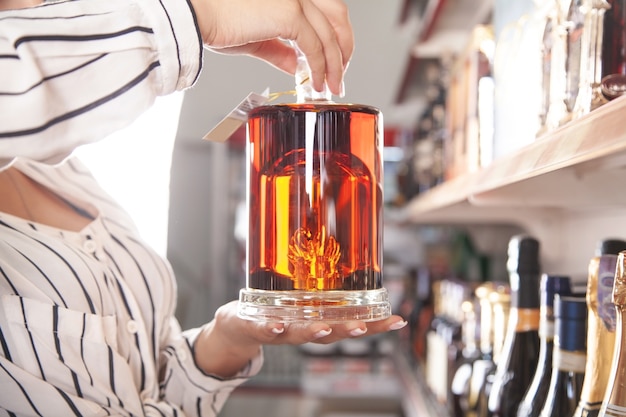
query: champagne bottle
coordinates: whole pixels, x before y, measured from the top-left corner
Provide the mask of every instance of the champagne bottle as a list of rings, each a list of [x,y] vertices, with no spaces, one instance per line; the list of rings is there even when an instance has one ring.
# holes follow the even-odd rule
[[[555,295],[571,295],[571,279],[567,276],[561,276],[544,274],[541,278],[540,289],[540,326],[539,330],[540,340],[540,349],[537,369],[535,373],[530,386],[523,398],[517,412],[517,417],[538,417],[545,401],[552,372],[552,356],[554,345],[553,341],[554,335],[554,314],[553,310]]]
[[[618,256],[613,292],[613,301],[615,305],[617,314],[616,319],[616,326],[615,345],[609,379],[599,416],[603,417],[626,416],[626,330],[624,327],[626,323],[626,251],[621,251]]]
[[[463,417],[468,409],[467,403],[470,385],[473,364],[480,356],[480,352],[477,338],[478,320],[479,311],[477,307],[478,303],[474,299],[462,301],[461,308],[463,312],[463,319],[461,327],[461,336],[462,338],[460,358],[455,362],[455,371],[451,383],[450,391],[451,397],[451,407],[452,415],[456,417]]]
[[[539,326],[540,308],[539,291],[540,275],[539,252],[539,242],[533,237],[523,235],[513,236],[509,243],[507,267],[509,273],[511,292],[511,306],[506,336],[501,357],[498,363],[492,387],[488,400],[488,409],[493,417],[511,417],[516,415],[517,409],[535,373],[539,355]]]
[[[587,360],[583,385],[579,404],[573,417],[597,417],[599,412],[607,385],[615,341],[615,310],[612,300],[612,292],[618,253],[622,250],[626,250],[626,241],[613,239],[607,239],[600,243],[597,255],[591,259],[588,269],[587,291],[586,295],[588,308],[587,353]],[[604,321],[603,317],[608,317]]]
[[[486,417],[490,415],[488,408],[488,399],[495,375],[496,367],[502,354],[503,347],[509,315],[511,294],[509,284],[499,284],[495,290],[490,292],[488,296],[488,300],[491,307],[492,322],[491,345],[490,354],[486,355],[485,360],[475,362],[472,378],[477,394],[474,407],[467,413],[467,417]]]
[[[471,363],[471,371],[466,396],[462,398],[465,409],[465,417],[475,417],[477,412],[480,393],[486,374],[493,368],[493,337],[494,331],[493,306],[489,299],[490,294],[499,291],[504,291],[504,287],[493,282],[489,282],[476,287],[475,294],[479,308],[479,356]]]
[[[554,304],[555,320],[554,350],[553,355],[553,367],[548,392],[539,417],[562,417],[571,416],[575,409],[580,397],[584,377],[586,358],[586,337],[587,307],[585,297],[563,296],[556,295]]]

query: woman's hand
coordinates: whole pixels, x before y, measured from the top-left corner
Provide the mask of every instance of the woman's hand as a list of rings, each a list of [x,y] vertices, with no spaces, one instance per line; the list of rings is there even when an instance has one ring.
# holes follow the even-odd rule
[[[325,80],[333,94],[341,95],[343,75],[353,52],[354,38],[347,7],[341,0],[192,0],[205,46],[219,52],[233,54],[247,54],[264,60],[284,71],[293,74],[296,68],[296,56],[294,50],[283,41],[287,40],[295,41],[307,58],[311,70],[314,89],[321,91]]]
[[[245,366],[247,362],[258,354],[262,345],[277,344],[288,344],[297,345],[310,342],[327,344],[344,339],[376,334],[399,329],[408,324],[401,317],[394,315],[386,319],[374,322],[352,321],[333,325],[319,321],[288,323],[273,322],[269,323],[256,322],[242,319],[237,316],[238,302],[234,301],[219,308],[213,321],[206,326],[196,341],[195,350],[196,362],[205,372],[226,377],[233,376]]]

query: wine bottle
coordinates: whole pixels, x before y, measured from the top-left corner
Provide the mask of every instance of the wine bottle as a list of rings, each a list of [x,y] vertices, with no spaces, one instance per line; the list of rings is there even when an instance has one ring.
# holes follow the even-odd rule
[[[596,256],[589,261],[587,287],[588,324],[587,337],[587,360],[583,385],[579,404],[572,417],[597,417],[600,409],[608,381],[615,340],[615,310],[612,300],[612,292],[618,253],[622,250],[626,250],[626,241],[614,239],[607,239],[600,243]]]
[[[495,290],[490,292],[488,296],[488,300],[491,308],[492,331],[490,337],[490,350],[485,350],[484,359],[475,362],[472,377],[472,385],[470,401],[474,406],[467,412],[467,417],[486,417],[490,415],[488,408],[488,399],[495,375],[496,367],[502,353],[510,307],[511,292],[509,284],[502,283],[497,286]]]
[[[577,406],[580,396],[584,377],[586,358],[587,308],[585,296],[562,296],[557,295],[554,302],[555,328],[552,374],[545,402],[539,417],[562,417],[571,416]]]
[[[473,363],[480,357],[480,352],[477,337],[478,321],[478,301],[471,299],[463,301],[461,308],[464,317],[461,326],[461,352],[459,360],[456,361],[454,374],[451,383],[450,391],[452,415],[456,417],[463,417],[467,409],[467,399],[469,392]]]
[[[529,388],[523,398],[517,412],[517,417],[538,417],[545,401],[552,372],[552,356],[554,345],[553,341],[554,335],[554,314],[553,310],[555,295],[571,295],[571,279],[567,276],[561,276],[544,274],[541,278],[540,289],[540,325],[539,329],[540,343],[540,349],[537,368]]]
[[[626,251],[621,251],[618,256],[613,292],[613,301],[615,305],[617,314],[616,319],[616,324],[615,345],[609,378],[601,409],[599,413],[599,417],[626,416],[626,330],[624,327],[626,323]]]
[[[488,409],[493,417],[514,417],[524,394],[528,388],[535,373],[539,355],[539,327],[540,309],[539,290],[540,278],[539,243],[535,238],[524,235],[513,236],[509,243],[507,267],[509,274],[511,293],[511,306],[502,356],[498,362],[493,384],[488,400]]]
[[[493,326],[493,311],[492,304],[489,299],[490,293],[497,291],[495,282],[487,282],[477,287],[474,293],[478,306],[478,321],[479,331],[478,356],[471,364],[471,369],[468,382],[467,391],[460,401],[464,409],[464,415],[467,417],[476,415],[477,406],[480,390],[486,374],[493,367],[493,335],[494,331]]]

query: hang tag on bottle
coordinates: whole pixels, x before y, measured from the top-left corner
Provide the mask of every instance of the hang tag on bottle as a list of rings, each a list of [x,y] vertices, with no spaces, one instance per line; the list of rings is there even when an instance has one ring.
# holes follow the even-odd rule
[[[212,129],[202,137],[205,140],[216,142],[226,142],[238,128],[247,122],[249,112],[253,109],[267,103],[270,98],[268,87],[264,92],[260,94],[252,92],[246,97],[225,117]]]

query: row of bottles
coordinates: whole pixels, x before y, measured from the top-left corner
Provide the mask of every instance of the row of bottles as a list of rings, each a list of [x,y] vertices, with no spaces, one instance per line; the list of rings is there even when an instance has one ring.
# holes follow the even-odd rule
[[[510,282],[469,283],[460,281],[445,280],[433,283],[434,317],[427,339],[425,366],[426,383],[436,399],[455,417],[555,417],[626,416],[626,346],[621,347],[623,318],[620,311],[626,308],[626,240],[608,239],[600,243],[597,255],[590,259],[586,291],[573,285],[569,277],[541,272],[539,242],[531,236],[517,234],[509,242],[507,268]]]
[[[400,165],[397,177],[399,196],[393,204],[400,205],[440,183],[477,170],[490,164],[492,160],[541,138],[545,134],[585,115],[626,92],[626,0],[525,0],[530,4],[523,15],[511,21],[498,21],[499,9],[510,7],[507,0],[496,0],[494,7],[494,22],[476,27],[469,37],[467,47],[456,56],[447,56],[434,63],[429,61],[425,70],[427,87],[425,96],[426,104],[409,141],[403,148],[404,158]]]

